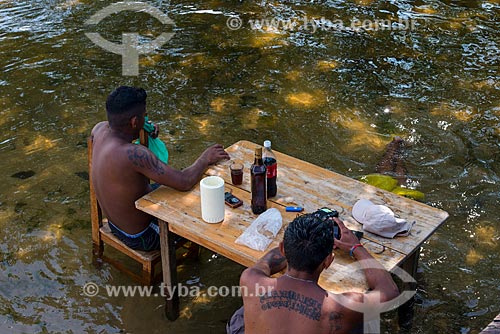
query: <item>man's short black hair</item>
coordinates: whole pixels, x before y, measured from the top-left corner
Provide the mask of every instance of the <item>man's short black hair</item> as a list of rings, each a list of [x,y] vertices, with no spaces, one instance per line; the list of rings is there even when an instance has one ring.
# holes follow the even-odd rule
[[[125,86],[121,86],[112,92],[108,97],[106,103],[107,116],[110,127],[115,128],[122,128],[126,126],[132,117],[140,115],[145,108],[147,95],[145,89]]]
[[[284,250],[289,266],[294,269],[300,271],[304,271],[312,274],[325,259],[333,251],[334,239],[333,223],[331,220],[325,221],[310,214],[304,214],[294,219],[287,227],[284,234]]]

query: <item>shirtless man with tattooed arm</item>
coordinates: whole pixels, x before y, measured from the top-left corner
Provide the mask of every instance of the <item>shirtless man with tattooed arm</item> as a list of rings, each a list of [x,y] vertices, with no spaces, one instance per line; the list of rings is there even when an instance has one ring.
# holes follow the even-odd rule
[[[243,307],[234,314],[227,327],[227,332],[232,334],[241,333],[254,334],[271,333],[339,333],[363,333],[363,314],[354,311],[349,307],[349,303],[360,302],[371,304],[375,307],[381,302],[389,301],[399,295],[398,288],[387,271],[361,246],[356,246],[352,252],[356,260],[367,260],[361,263],[370,291],[366,293],[347,292],[340,295],[335,295],[321,288],[317,283],[321,272],[330,266],[334,258],[333,249],[334,241],[332,220],[326,222],[310,214],[299,216],[290,223],[285,231],[284,238],[279,247],[270,251],[253,266],[245,270],[240,279],[243,292]],[[338,218],[334,218],[341,230],[341,240],[335,239],[335,245],[342,250],[349,252],[359,241],[344,225]],[[270,276],[286,268],[286,273],[277,279]],[[342,305],[338,300],[342,297]]]
[[[110,223],[110,228],[115,235],[126,244],[135,249],[144,250],[160,249],[158,227],[154,218],[135,208],[135,201],[152,190],[149,180],[183,191],[190,190],[201,178],[208,166],[229,157],[221,145],[214,145],[205,150],[197,160],[190,166],[182,170],[177,170],[163,163],[147,148],[141,145],[132,144],[133,140],[139,138],[139,134],[144,125],[146,112],[146,92],[142,89],[122,86],[110,94],[106,102],[106,106],[108,122],[102,122],[97,124],[92,131],[93,144],[92,171],[91,177],[99,203]]]

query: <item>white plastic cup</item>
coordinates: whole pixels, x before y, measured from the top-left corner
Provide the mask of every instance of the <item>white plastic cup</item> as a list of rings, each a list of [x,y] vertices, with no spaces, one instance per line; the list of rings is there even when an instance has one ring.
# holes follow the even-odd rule
[[[202,216],[203,220],[208,223],[218,223],[224,220],[225,211],[224,196],[224,181],[221,177],[215,176],[210,176],[203,178],[200,182],[201,208]]]

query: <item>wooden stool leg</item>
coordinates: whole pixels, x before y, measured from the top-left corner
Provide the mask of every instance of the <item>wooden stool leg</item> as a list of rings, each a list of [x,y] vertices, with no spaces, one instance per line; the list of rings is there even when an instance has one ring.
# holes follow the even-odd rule
[[[101,258],[103,254],[104,250],[103,242],[102,241],[98,243],[94,243],[93,241],[93,255],[99,258]]]
[[[102,259],[104,251],[104,246],[102,241],[98,243],[92,243],[92,248],[93,246],[92,253],[92,262],[94,265],[95,266],[99,268],[102,264]]]
[[[175,243],[174,242],[173,233],[169,232],[168,225],[166,222],[159,220],[160,231],[161,253],[163,277],[163,287],[166,298],[165,310],[166,318],[174,322],[179,316],[179,302],[177,274],[176,257]],[[171,295],[169,295],[169,291],[173,291]]]
[[[400,328],[408,329],[412,328],[414,312],[414,308],[415,298],[413,297],[398,308],[398,320]],[[417,248],[411,256],[402,264],[401,268],[407,272],[416,280],[418,261],[420,253],[420,248]],[[402,291],[409,290],[416,290],[417,284],[413,282],[402,282]]]
[[[153,284],[154,276],[154,267],[153,267],[151,262],[145,262],[144,264],[143,262],[142,276],[144,284],[149,286]]]

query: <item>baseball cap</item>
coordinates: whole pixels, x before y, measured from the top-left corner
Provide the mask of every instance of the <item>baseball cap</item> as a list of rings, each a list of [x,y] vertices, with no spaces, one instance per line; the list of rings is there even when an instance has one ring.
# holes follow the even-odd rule
[[[352,216],[363,225],[363,230],[388,238],[393,238],[396,236],[405,236],[409,235],[411,228],[413,224],[408,222],[404,219],[396,218],[393,211],[385,205],[377,205],[366,199],[361,199],[355,203],[352,209]]]

